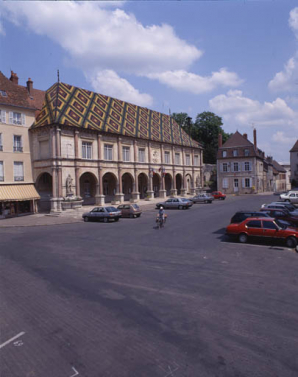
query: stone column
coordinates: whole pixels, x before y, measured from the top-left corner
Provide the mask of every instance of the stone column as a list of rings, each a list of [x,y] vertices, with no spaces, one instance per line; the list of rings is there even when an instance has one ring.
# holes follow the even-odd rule
[[[170,193],[171,191],[171,197],[177,196],[176,181],[176,176],[175,178],[176,172],[177,171],[173,170],[173,174],[172,187]]]
[[[60,211],[61,211],[61,201],[63,200],[62,195],[63,197],[62,188],[62,166],[58,167],[58,191],[57,206],[57,210]]]
[[[97,142],[98,158],[99,162],[102,158],[102,154],[101,156],[102,150],[101,150],[102,148],[101,137],[102,137],[99,133],[97,136]]]
[[[132,196],[132,201],[135,202],[139,201],[140,199],[140,194],[138,190],[138,169],[135,168],[134,173],[134,180]]]
[[[117,141],[118,149],[118,161],[120,162],[124,161],[122,159],[121,142],[122,140],[119,136]]]
[[[102,168],[100,165],[98,168],[98,173],[99,179],[98,184],[96,189],[97,189],[96,195],[95,197],[97,206],[98,205],[103,206],[105,203],[105,197],[103,194],[103,181]]]
[[[52,128],[51,131],[51,146],[52,154],[52,158],[56,158],[56,133],[54,128]]]
[[[80,168],[76,166],[75,169],[75,178],[76,192],[76,196],[78,196],[79,198],[80,194],[80,183],[79,179],[80,173],[79,175],[80,171]]]
[[[52,198],[50,199],[51,203],[51,212],[56,212],[58,211],[57,204],[58,189],[57,188],[57,174],[56,167],[52,167]]]
[[[136,164],[138,160],[137,155],[137,144],[135,139],[133,140],[134,154],[134,163]]]
[[[79,157],[79,131],[75,130],[77,131],[74,131],[74,135],[75,149],[75,159],[78,159]]]
[[[115,201],[118,202],[122,203],[124,200],[124,196],[122,188],[122,178],[121,173],[122,175],[122,171],[121,167],[118,167],[118,178],[117,187],[117,191],[115,195]]]
[[[149,171],[148,178],[149,190],[147,190],[147,199],[149,200],[154,198],[153,183],[153,172],[150,170],[152,169],[151,164],[151,146],[149,141],[148,143],[148,155]]]
[[[159,191],[159,195],[161,198],[165,198],[166,196],[165,182],[164,165],[163,167],[164,161],[164,149],[162,144],[160,145],[161,155],[161,188],[163,188]]]
[[[61,158],[61,130],[60,128],[56,128],[56,156],[57,158]]]

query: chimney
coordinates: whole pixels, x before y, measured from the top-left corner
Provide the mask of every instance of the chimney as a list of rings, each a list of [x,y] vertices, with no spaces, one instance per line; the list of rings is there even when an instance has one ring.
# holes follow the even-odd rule
[[[32,95],[33,84],[33,80],[32,82],[31,78],[28,78],[27,84],[27,88],[30,95]]]
[[[254,144],[256,150],[257,148],[257,140],[256,129],[253,130]]]
[[[12,71],[11,70],[11,74],[10,81],[12,81],[14,84],[18,85],[18,78],[17,74]]]
[[[218,148],[221,148],[222,146],[222,135],[220,132],[218,135]]]
[[[247,141],[248,136],[245,132],[243,135],[243,136]]]

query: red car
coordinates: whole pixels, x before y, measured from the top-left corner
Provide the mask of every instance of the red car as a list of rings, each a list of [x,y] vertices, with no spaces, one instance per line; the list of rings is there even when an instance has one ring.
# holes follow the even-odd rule
[[[225,200],[226,196],[226,195],[219,191],[214,191],[216,192],[212,192],[211,195],[215,198],[213,199]]]
[[[244,243],[248,241],[248,238],[263,238],[265,237],[269,239],[280,239],[285,241],[287,247],[293,248],[297,246],[298,242],[298,228],[287,227],[287,226],[275,219],[268,217],[257,217],[246,218],[242,223],[233,223],[229,225],[226,229],[226,234],[229,235],[238,237],[239,242]]]

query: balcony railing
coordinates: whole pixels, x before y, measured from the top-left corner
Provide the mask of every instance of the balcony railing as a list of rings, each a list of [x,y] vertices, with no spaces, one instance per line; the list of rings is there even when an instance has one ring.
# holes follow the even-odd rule
[[[14,181],[24,181],[24,176],[15,176],[14,179]]]
[[[23,152],[23,147],[19,146],[14,146],[13,148],[14,152]]]

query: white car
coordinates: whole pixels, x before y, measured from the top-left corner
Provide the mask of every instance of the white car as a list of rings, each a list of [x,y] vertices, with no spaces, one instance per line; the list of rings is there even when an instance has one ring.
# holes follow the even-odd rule
[[[289,192],[285,194],[281,194],[280,197],[281,200],[294,203],[294,204],[298,204],[298,191],[289,191]]]

